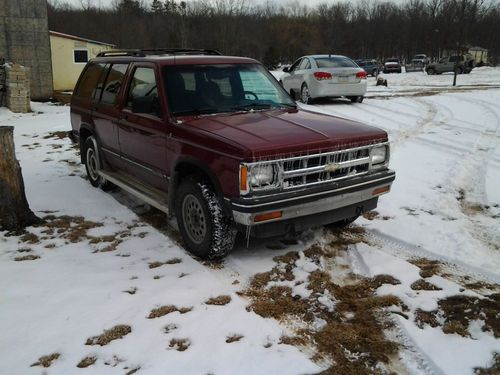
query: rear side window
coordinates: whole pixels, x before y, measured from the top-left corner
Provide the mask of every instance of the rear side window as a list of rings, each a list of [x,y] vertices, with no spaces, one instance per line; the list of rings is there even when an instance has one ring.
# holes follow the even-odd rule
[[[107,104],[115,104],[116,102],[117,96],[123,82],[124,77],[128,66],[128,64],[113,64],[110,69],[108,73],[104,87],[102,91],[101,102]]]
[[[318,68],[331,68],[352,67],[357,67],[357,66],[353,61],[348,58],[344,57],[332,56],[331,57],[317,58],[315,58]]]
[[[80,80],[78,87],[76,88],[75,95],[84,98],[93,98],[94,94],[97,87],[97,84],[105,68],[105,64],[97,64],[93,63],[88,65],[83,74]]]

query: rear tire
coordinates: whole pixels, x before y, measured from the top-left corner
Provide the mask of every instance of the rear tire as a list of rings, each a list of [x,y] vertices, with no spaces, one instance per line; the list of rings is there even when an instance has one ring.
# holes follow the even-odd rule
[[[236,234],[236,230],[231,220],[225,216],[220,202],[216,194],[210,186],[203,182],[197,182],[191,179],[185,179],[180,185],[176,192],[175,209],[179,228],[186,248],[192,253],[204,259],[215,259],[224,257],[232,250],[235,242]]]
[[[364,96],[349,96],[348,99],[353,103],[362,103],[364,98]]]
[[[311,104],[312,100],[310,96],[309,90],[307,84],[305,83],[303,83],[301,89],[301,95],[300,99],[302,103],[307,104]]]
[[[433,68],[428,68],[427,70],[427,74],[430,75],[435,75],[436,73],[435,69]]]
[[[98,173],[101,168],[102,161],[99,157],[98,149],[96,149],[96,142],[94,137],[90,136],[85,140],[83,152],[85,156],[85,166],[88,179],[92,186],[99,187],[104,190],[109,190],[114,186],[102,177]]]

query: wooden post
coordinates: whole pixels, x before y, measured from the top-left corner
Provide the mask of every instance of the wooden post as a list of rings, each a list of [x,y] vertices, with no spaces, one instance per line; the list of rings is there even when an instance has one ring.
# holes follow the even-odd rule
[[[0,126],[0,230],[19,231],[30,225],[42,222],[30,209],[26,198],[23,179],[20,165],[15,156],[15,150],[13,138],[13,127],[9,126]]]

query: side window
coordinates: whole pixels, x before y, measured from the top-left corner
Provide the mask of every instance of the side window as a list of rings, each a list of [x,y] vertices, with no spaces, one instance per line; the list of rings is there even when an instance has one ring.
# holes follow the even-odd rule
[[[107,104],[116,104],[117,95],[120,90],[128,65],[129,64],[113,64],[110,69],[107,76],[106,81],[102,90],[101,102]]]
[[[299,64],[301,63],[302,59],[298,59],[290,68],[290,71],[294,71],[298,70]]]
[[[99,79],[105,68],[105,65],[101,63],[99,64],[92,63],[88,65],[83,74],[81,78],[78,86],[75,91],[74,95],[79,97],[86,98],[90,98],[94,97],[95,90],[96,90]]]
[[[159,117],[161,112],[159,103],[155,73],[153,69],[151,68],[138,67],[134,72],[131,82],[127,99],[127,106],[132,108],[132,102],[135,100],[143,100],[151,103],[149,114]]]
[[[310,69],[311,65],[309,60],[308,58],[304,58],[300,64],[298,70],[303,70]]]

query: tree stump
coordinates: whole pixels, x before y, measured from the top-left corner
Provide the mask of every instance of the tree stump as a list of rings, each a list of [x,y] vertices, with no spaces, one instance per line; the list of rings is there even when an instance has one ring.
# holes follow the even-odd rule
[[[30,225],[38,223],[41,221],[30,209],[26,198],[23,179],[20,165],[15,155],[15,150],[13,138],[13,127],[9,126],[0,126],[0,230],[19,231]]]

